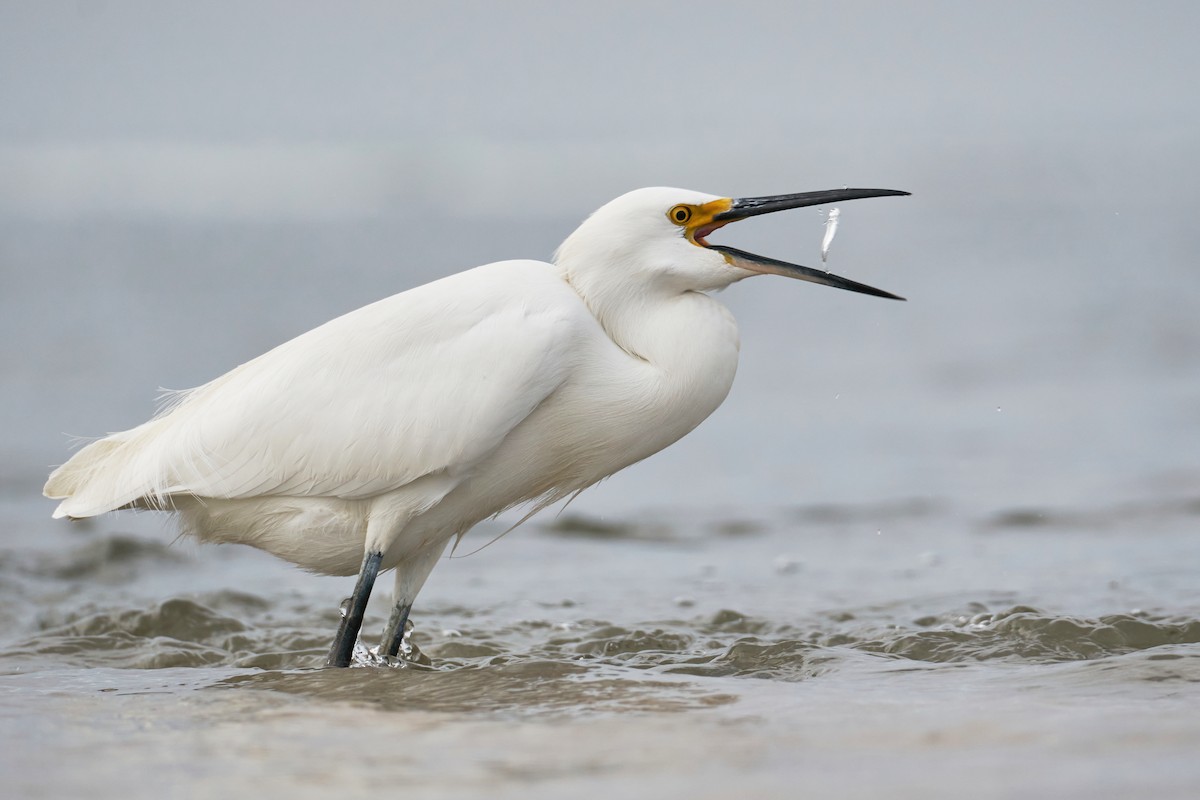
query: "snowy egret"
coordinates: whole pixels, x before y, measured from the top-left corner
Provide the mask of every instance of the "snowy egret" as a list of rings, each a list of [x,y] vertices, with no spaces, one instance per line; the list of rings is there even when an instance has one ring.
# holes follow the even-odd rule
[[[560,245],[552,264],[520,259],[487,264],[404,292],[336,318],[187,393],[141,426],[96,440],[51,474],[44,494],[61,501],[53,516],[83,518],[123,508],[177,511],[183,531],[205,541],[251,544],[316,573],[359,576],[327,659],[330,666],[348,666],[376,575],[395,568],[394,604],[378,652],[396,656],[413,602],[445,546],[481,520],[526,503],[533,514],[666,447],[693,429],[723,402],[734,378],[740,342],[730,311],[707,294],[754,274],[771,273],[897,300],[901,297],[825,272],[706,242],[706,237],[728,222],[781,210],[865,198],[908,194],[896,190],[847,189],[736,199],[671,188],[646,188],[627,193],[595,211]]]

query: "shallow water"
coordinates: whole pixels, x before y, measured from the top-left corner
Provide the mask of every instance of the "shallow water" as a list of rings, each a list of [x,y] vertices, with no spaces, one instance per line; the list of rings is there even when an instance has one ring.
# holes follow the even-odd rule
[[[518,530],[485,551],[441,563],[420,599],[410,640],[422,661],[400,668],[320,669],[349,580],[311,577],[249,549],[173,543],[153,517],[131,515],[68,529],[25,518],[40,533],[0,556],[3,638],[0,666],[5,771],[15,796],[63,796],[102,786],[105,796],[243,796],[260,788],[301,797],[405,788],[427,795],[607,796],[615,792],[701,797],[751,792],[829,796],[1124,797],[1137,790],[1186,798],[1199,775],[1200,609],[1192,586],[1200,552],[1196,501],[1166,497],[1156,502],[1058,513],[1013,509],[975,519],[946,505],[917,500],[862,507],[810,506],[737,519],[678,513],[617,522],[567,515]],[[369,610],[364,640],[383,628],[386,596]],[[474,531],[463,551],[503,529]]]

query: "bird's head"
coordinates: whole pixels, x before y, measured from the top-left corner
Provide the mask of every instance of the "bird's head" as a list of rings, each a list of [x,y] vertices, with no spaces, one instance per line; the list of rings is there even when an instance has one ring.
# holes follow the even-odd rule
[[[734,199],[681,189],[657,187],[634,190],[605,204],[580,225],[560,246],[555,260],[584,293],[601,288],[600,284],[623,287],[633,291],[655,287],[670,292],[717,290],[753,274],[775,274],[885,298],[904,299],[887,292],[826,272],[707,242],[707,237],[717,229],[740,219],[782,210],[872,197],[908,195],[905,191],[852,188],[772,196]]]

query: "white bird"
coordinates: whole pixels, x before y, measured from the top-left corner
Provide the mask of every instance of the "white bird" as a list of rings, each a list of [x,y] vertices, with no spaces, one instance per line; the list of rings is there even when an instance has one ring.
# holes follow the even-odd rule
[[[834,275],[706,242],[706,236],[729,222],[774,211],[861,198],[908,194],[895,190],[847,189],[735,200],[681,189],[647,188],[628,193],[599,208],[562,243],[552,263],[516,259],[484,265],[404,292],[336,318],[189,392],[139,427],[92,442],[51,474],[44,495],[62,500],[53,517],[84,518],[123,508],[177,511],[183,531],[203,541],[250,544],[316,573],[359,576],[329,655],[328,665],[348,666],[377,572],[395,568],[394,606],[378,652],[396,656],[413,602],[447,543],[486,518],[525,503],[535,512],[665,448],[693,429],[723,402],[734,378],[740,344],[731,312],[707,294],[758,273],[777,274],[882,297],[903,298]]]

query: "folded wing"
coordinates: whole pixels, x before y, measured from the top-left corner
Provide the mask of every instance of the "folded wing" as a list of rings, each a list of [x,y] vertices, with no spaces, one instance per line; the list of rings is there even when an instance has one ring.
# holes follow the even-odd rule
[[[549,265],[532,262],[502,262],[455,275],[372,304],[325,324],[182,396],[171,409],[141,426],[92,443],[52,474],[44,492],[63,501],[54,516],[86,517],[129,505],[169,506],[172,495],[238,499],[266,495],[367,498],[391,491],[426,475],[464,476],[568,378],[573,343],[587,310]]]

